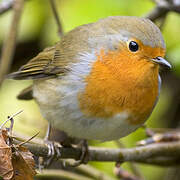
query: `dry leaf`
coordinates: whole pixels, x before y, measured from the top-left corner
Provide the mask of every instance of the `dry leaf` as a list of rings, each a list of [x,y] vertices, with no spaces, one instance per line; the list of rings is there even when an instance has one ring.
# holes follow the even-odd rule
[[[32,153],[26,148],[21,146],[17,148],[15,149],[17,149],[13,154],[12,158],[12,162],[14,170],[14,173],[13,180],[25,180],[23,179],[29,180],[33,180],[34,175],[35,177],[36,172],[34,166],[35,168],[35,165]]]
[[[11,147],[6,144],[6,141],[8,138],[7,130],[2,129],[1,131],[0,129],[0,176],[3,177],[4,180],[11,180],[13,176],[14,172],[13,171],[12,161],[11,163],[12,152]]]
[[[16,146],[10,145],[12,146],[7,145],[8,135],[8,131],[3,129],[1,130],[0,131],[0,177],[1,177],[5,180],[32,180],[36,173],[35,169],[35,165],[32,153],[26,148],[22,146]]]

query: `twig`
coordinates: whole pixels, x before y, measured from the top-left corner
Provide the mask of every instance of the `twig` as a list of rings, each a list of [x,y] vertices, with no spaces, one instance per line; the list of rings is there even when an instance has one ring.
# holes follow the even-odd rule
[[[164,16],[164,15],[168,13],[169,10],[165,8],[157,6],[157,7],[154,8],[150,13],[145,16],[145,17],[150,19],[150,20],[154,21],[159,18]]]
[[[50,169],[52,170],[42,170],[42,172],[37,174],[36,177],[39,178],[52,178],[61,179],[65,179],[69,180],[67,179],[73,180],[71,179],[76,180],[93,180],[90,178],[86,177],[82,175],[80,175],[70,172],[63,170],[56,170]]]
[[[0,84],[1,84],[4,78],[4,77],[9,70],[9,69],[11,65],[14,52],[16,41],[17,34],[18,30],[18,27],[22,11],[24,2],[24,0],[15,0],[14,3],[13,7],[14,13],[12,20],[11,27],[10,26],[10,31],[5,42],[4,42],[2,50],[2,54],[0,64]]]
[[[63,35],[63,30],[61,22],[59,18],[58,14],[54,0],[49,0],[50,2],[50,6],[51,4],[52,11],[54,15],[55,19],[58,29],[58,33],[60,37]]]
[[[172,142],[153,144],[148,145],[140,147],[130,148],[115,149],[107,148],[101,148],[89,147],[89,160],[92,161],[104,161],[125,162],[137,162],[150,164],[163,165],[163,166],[178,165],[180,162],[180,143],[179,141],[177,142]],[[81,150],[80,148],[68,147],[61,147],[57,146],[59,149],[61,156],[61,158],[66,159],[79,159],[81,154]],[[48,149],[46,145],[44,145],[43,140],[42,142],[38,144],[34,143],[29,143],[25,144],[32,153],[37,156],[48,157]],[[19,144],[19,141],[13,141]]]
[[[27,143],[29,142],[36,137],[39,133],[40,132],[37,133],[31,137],[27,140],[23,142],[22,142],[19,144],[15,146],[18,147],[22,146]]]
[[[180,13],[180,5],[178,4],[173,3],[175,2],[171,2],[168,0],[159,0],[161,1],[156,1],[156,6],[150,13],[145,16],[147,18],[152,19],[150,20],[154,21],[165,16],[169,11],[173,11],[179,13]]]
[[[175,166],[179,166],[180,164],[180,158],[178,157],[161,157],[161,155],[158,156],[160,157],[153,158],[149,158],[144,161],[145,160],[138,160],[138,163],[143,163],[148,164],[161,166],[166,167]]]
[[[109,177],[108,175],[101,171],[96,168],[93,167],[87,164],[85,165],[81,164],[83,165],[81,165],[75,168],[82,173],[87,175],[93,178],[93,179],[97,179],[98,180],[98,179],[103,180],[113,180],[113,177]]]
[[[138,177],[142,180],[144,179],[144,178],[138,166],[136,166],[138,165],[132,162],[128,164],[130,165],[129,166],[134,174],[134,175]],[[118,145],[119,148],[125,148],[124,144],[119,140],[117,141],[114,142]]]
[[[21,110],[11,116],[8,116],[8,119],[0,125],[0,129],[2,129],[5,124],[19,114],[23,112],[23,110]],[[11,128],[12,130],[12,126],[11,124]]]
[[[115,175],[119,178],[125,180],[142,180],[140,178],[130,174],[128,171],[123,170],[120,166],[116,166],[114,170]]]

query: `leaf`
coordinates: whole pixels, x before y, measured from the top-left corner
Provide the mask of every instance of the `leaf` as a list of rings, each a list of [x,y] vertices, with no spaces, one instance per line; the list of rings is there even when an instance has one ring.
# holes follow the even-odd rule
[[[36,171],[34,169],[35,165],[32,153],[26,148],[22,146],[21,146],[17,148],[17,150],[13,156],[12,162],[13,164],[15,174],[14,175],[15,180],[25,180],[23,179],[29,180],[33,180],[34,175],[35,177]]]
[[[24,180],[24,179],[28,180],[32,180],[36,173],[35,169],[35,165],[32,153],[25,147],[21,146],[11,145],[12,146],[7,145],[8,135],[8,131],[3,129],[4,130],[0,130],[0,178],[1,180],[1,176],[4,180]]]
[[[35,168],[35,165],[32,153],[26,148],[22,146],[19,146],[13,155],[12,160],[13,167],[14,169],[14,173],[13,180],[25,180],[23,179],[29,180],[33,180],[34,175],[35,177],[36,172],[34,166]]]
[[[4,180],[11,180],[13,176],[14,172],[13,171],[12,161],[11,163],[12,152],[11,147],[7,145],[6,141],[8,138],[7,130],[4,130],[4,129],[0,131],[0,176],[3,177]]]

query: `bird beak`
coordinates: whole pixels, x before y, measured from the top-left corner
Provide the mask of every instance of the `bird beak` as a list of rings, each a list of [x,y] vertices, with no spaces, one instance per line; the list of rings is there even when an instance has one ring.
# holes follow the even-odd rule
[[[166,60],[163,58],[159,56],[160,57],[158,57],[151,59],[152,61],[158,64],[163,67],[165,67],[169,69],[173,68],[172,67],[170,63]]]

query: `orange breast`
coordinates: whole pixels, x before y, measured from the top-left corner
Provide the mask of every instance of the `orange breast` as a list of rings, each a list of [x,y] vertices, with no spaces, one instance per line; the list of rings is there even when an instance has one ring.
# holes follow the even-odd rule
[[[98,117],[109,118],[123,111],[127,112],[131,115],[128,122],[135,124],[143,123],[151,112],[157,98],[158,94],[158,77],[159,67],[143,58],[138,60],[137,61],[136,56],[128,56],[128,55],[125,49],[120,52],[114,51],[104,54],[106,53],[102,50],[96,61],[93,65],[90,74],[85,78],[86,86],[83,92],[79,96],[79,101],[82,112],[89,116]]]

